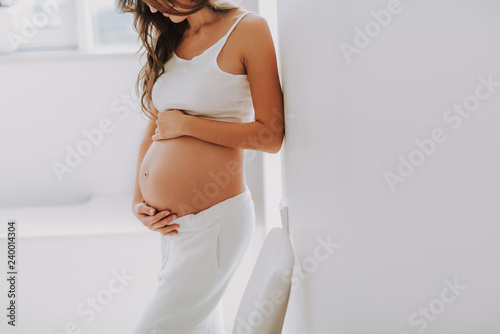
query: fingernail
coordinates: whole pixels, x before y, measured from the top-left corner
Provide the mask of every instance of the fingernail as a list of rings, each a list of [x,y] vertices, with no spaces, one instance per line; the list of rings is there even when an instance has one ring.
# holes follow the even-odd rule
[[[170,212],[168,211],[166,211],[164,215],[166,216],[169,215]]]
[[[174,215],[173,214],[172,219],[176,219],[177,217],[178,216]]]
[[[151,209],[150,212],[152,215],[154,213],[154,209]]]

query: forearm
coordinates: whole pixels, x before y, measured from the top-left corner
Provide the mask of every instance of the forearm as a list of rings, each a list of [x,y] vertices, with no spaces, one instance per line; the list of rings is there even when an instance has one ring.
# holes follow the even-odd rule
[[[194,116],[187,116],[185,120],[183,133],[188,136],[192,136],[205,141],[224,146],[235,148],[248,149],[272,153],[278,152],[281,147],[283,139],[283,128],[279,122],[267,126],[261,122],[257,121],[246,123],[240,123],[220,121],[206,119]]]

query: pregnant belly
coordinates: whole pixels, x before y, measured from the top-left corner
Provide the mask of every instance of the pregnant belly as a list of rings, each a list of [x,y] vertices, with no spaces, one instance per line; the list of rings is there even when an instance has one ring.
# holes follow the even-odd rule
[[[166,140],[154,141],[144,157],[139,173],[139,184],[142,195],[146,203],[160,211],[168,209],[180,216],[201,211],[223,200],[241,193],[245,190],[245,183],[243,170],[244,150],[226,147],[203,141],[193,137],[185,136]]]

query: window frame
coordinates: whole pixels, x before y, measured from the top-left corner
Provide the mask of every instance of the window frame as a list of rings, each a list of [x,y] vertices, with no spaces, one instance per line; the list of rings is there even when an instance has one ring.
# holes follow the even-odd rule
[[[61,44],[56,37],[63,36],[66,34],[60,32],[54,34],[52,41],[49,34],[45,34],[46,44],[43,44],[43,40],[35,44],[20,43],[13,52],[0,54],[0,58],[7,58],[20,55],[25,56],[34,55],[38,56],[44,53],[48,53],[53,55],[59,53],[66,55],[71,53],[100,54],[108,54],[124,53],[129,54],[137,52],[140,48],[138,38],[136,43],[98,44],[95,37],[97,30],[96,24],[94,24],[97,19],[96,11],[93,11],[93,0],[65,0],[60,3],[56,0],[60,7],[69,5],[73,8],[67,9],[74,15],[69,19],[74,21],[70,27],[64,25],[59,29],[72,29],[68,35],[74,35],[74,38],[61,39]],[[19,29],[16,33],[20,38],[24,38],[22,28],[26,25],[26,21],[33,25],[33,20],[31,16],[23,15],[21,11],[16,17],[17,22]],[[17,5],[15,1],[12,3],[4,3],[2,8],[6,8]],[[40,29],[35,37],[44,29],[44,25],[38,26],[34,24],[36,28]],[[22,5],[20,5],[19,9],[22,10]]]

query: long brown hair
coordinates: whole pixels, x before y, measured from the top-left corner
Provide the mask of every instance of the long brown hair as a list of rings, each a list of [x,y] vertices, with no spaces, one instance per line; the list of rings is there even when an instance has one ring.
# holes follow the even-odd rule
[[[134,29],[138,34],[143,44],[138,52],[144,48],[145,50],[143,54],[147,53],[147,61],[138,74],[138,79],[135,87],[138,96],[142,85],[141,103],[142,111],[146,116],[152,120],[157,120],[157,111],[152,102],[152,89],[159,76],[164,73],[164,65],[171,58],[174,51],[184,32],[188,27],[188,23],[186,19],[179,23],[174,23],[169,19],[162,15],[162,12],[180,16],[190,15],[207,6],[218,14],[240,7],[232,0],[191,0],[192,6],[182,4],[175,0],[117,0],[117,9],[123,13],[133,13],[134,17]],[[180,12],[172,8],[174,6],[177,8],[190,9],[190,11]],[[150,5],[159,11],[155,13],[152,13],[148,5]]]

